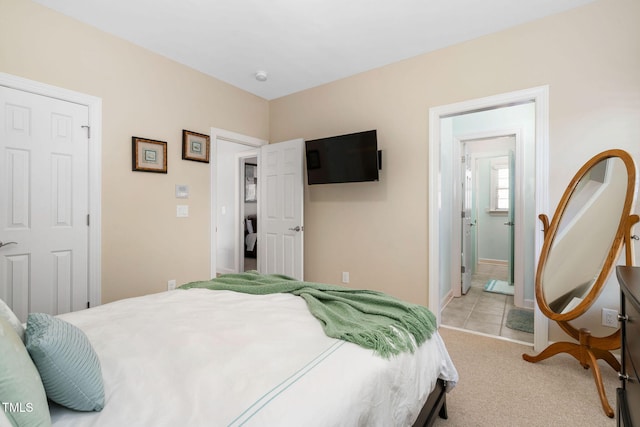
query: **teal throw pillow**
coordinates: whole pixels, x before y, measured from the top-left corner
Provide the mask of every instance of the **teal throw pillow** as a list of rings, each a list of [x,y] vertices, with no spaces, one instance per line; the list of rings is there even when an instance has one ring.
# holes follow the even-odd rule
[[[33,427],[50,426],[51,422],[47,398],[39,374],[22,341],[13,328],[4,318],[0,315],[0,409],[13,426],[20,427]]]
[[[61,405],[79,411],[101,411],[105,402],[102,374],[99,360],[86,335],[76,326],[47,314],[41,313],[33,313],[28,315],[25,337],[26,347],[40,374],[48,398]]]

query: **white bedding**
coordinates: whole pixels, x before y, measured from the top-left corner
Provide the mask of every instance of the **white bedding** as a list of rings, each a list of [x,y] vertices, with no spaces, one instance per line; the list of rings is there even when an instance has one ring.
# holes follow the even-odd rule
[[[102,412],[79,413],[55,406],[50,409],[54,426],[383,426],[407,426],[413,423],[439,376],[454,385],[458,375],[437,332],[413,354],[404,354],[385,360],[353,344],[326,337],[318,321],[308,311],[303,299],[289,294],[257,296],[225,291],[192,289],[172,291],[124,300],[83,311],[65,314],[61,318],[81,328],[88,336],[100,359],[104,379],[106,403]]]

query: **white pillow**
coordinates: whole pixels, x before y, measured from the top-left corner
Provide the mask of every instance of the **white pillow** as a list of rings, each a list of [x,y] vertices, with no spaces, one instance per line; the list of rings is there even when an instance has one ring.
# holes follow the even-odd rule
[[[15,314],[7,304],[0,298],[0,317],[3,317],[11,326],[16,332],[16,333],[24,343],[25,328]]]
[[[0,410],[0,427],[13,427],[11,423],[5,414],[4,410]]]

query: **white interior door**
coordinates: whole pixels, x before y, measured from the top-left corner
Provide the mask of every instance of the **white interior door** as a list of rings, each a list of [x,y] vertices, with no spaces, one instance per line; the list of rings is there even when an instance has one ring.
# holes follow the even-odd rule
[[[473,272],[472,243],[472,228],[474,224],[472,212],[472,200],[473,186],[471,160],[469,154],[463,154],[464,161],[461,168],[463,172],[462,181],[462,254],[462,265],[461,269],[462,281],[462,294],[465,294],[470,290]]]
[[[24,322],[29,312],[42,312],[57,314],[86,308],[88,301],[88,231],[87,216],[89,211],[88,188],[88,131],[82,127],[89,124],[87,106],[8,88],[0,86],[0,241],[4,242],[0,250],[0,295]]]
[[[304,140],[297,139],[289,141],[262,146],[259,164],[259,184],[260,191],[259,200],[258,263],[261,273],[270,274],[283,274],[303,281],[303,174]]]

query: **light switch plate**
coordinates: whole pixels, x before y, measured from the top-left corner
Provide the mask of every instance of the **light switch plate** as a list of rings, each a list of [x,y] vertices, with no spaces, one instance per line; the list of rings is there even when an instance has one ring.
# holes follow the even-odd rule
[[[175,197],[178,198],[188,198],[189,194],[189,186],[187,185],[176,184],[175,187]]]
[[[188,217],[189,215],[189,206],[187,205],[177,205],[176,210],[176,216],[179,217]]]

